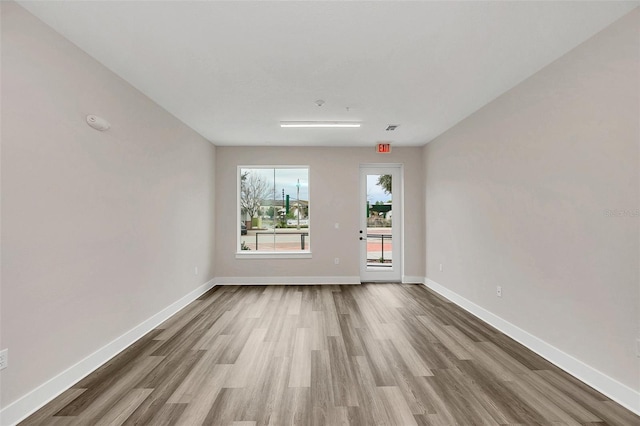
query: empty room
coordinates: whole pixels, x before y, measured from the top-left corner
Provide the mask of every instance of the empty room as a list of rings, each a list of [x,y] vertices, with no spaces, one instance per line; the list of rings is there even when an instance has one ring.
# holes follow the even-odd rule
[[[640,425],[640,1],[0,1],[0,426],[30,425],[256,425]]]

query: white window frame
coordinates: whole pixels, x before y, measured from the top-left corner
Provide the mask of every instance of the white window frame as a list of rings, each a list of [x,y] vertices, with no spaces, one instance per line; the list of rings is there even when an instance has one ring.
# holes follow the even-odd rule
[[[307,259],[312,258],[312,253],[311,249],[295,251],[261,252],[250,250],[241,250],[241,230],[240,219],[242,214],[240,201],[241,195],[241,169],[307,169],[309,208],[308,217],[309,223],[308,228],[309,238],[311,241],[311,225],[312,221],[311,214],[311,167],[307,165],[237,165],[236,182],[236,240],[237,238],[235,255],[236,259]]]

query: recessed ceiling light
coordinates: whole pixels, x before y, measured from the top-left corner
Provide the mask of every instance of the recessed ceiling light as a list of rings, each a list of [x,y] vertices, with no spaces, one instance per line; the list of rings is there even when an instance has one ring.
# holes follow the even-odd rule
[[[283,128],[359,128],[362,124],[358,122],[334,121],[281,121],[279,125]]]

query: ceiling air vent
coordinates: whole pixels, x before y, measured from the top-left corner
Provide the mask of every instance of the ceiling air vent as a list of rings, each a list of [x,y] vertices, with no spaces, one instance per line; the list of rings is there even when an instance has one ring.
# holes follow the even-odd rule
[[[388,125],[386,129],[386,131],[393,131],[400,125]]]

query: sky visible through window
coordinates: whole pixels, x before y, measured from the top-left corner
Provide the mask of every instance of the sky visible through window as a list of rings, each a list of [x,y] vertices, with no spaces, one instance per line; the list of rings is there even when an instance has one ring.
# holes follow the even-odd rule
[[[377,202],[382,202],[384,203],[392,199],[391,194],[385,193],[384,188],[377,184],[378,179],[380,175],[367,175],[367,201],[372,204],[374,204]]]
[[[309,193],[308,172],[308,168],[275,168],[275,199],[281,200],[283,188],[285,195],[289,195],[292,199],[296,199],[298,178],[300,181],[300,200],[309,201]],[[273,199],[273,195],[274,169],[262,168],[255,169],[246,167],[242,171],[248,171],[264,178],[270,185],[270,199]]]

